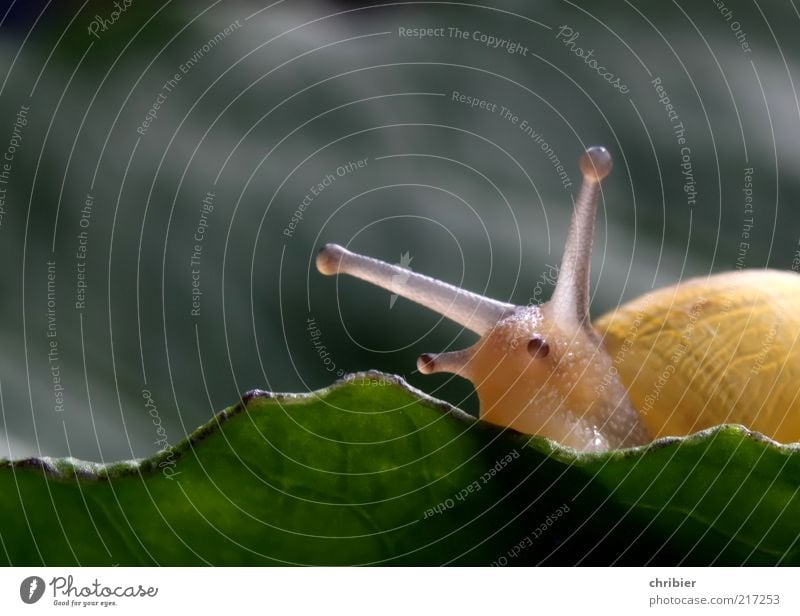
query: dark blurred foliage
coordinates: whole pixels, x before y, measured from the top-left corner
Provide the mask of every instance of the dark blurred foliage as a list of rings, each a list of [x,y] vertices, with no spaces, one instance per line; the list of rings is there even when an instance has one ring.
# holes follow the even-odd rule
[[[394,263],[407,253],[413,269],[517,304],[548,297],[552,288],[537,282],[560,258],[574,191],[579,181],[577,156],[587,144],[606,144],[616,156],[616,170],[606,185],[595,245],[593,314],[598,314],[642,293],[690,276],[745,267],[792,268],[798,243],[796,166],[800,117],[796,88],[800,18],[791,4],[728,2],[731,17],[715,3],[501,2],[484,7],[465,3],[245,2],[132,2],[116,21],[92,37],[91,21],[110,17],[114,3],[15,3],[0,28],[1,148],[6,149],[21,105],[31,107],[13,161],[0,233],[3,260],[0,355],[4,431],[0,454],[71,454],[96,460],[145,455],[158,449],[156,429],[141,392],[151,392],[164,430],[172,442],[253,387],[299,392],[327,385],[339,372],[373,368],[400,373],[421,389],[475,411],[469,383],[441,376],[422,378],[413,370],[418,353],[467,346],[474,336],[410,303],[354,280],[322,278],[312,266],[319,245],[331,240]],[[674,127],[652,84],[659,77],[684,125],[697,197],[689,203]],[[573,45],[592,53],[631,90],[627,95],[612,87],[555,35],[563,24],[579,34]],[[48,361],[47,262],[55,261],[58,362]],[[504,106],[520,118],[517,122],[452,101],[453,90]],[[337,178],[311,202],[290,238],[283,233],[306,193],[330,173]],[[566,191],[551,159],[520,127],[523,119],[547,141],[573,183]],[[76,310],[79,234],[86,230],[86,307]],[[190,264],[204,198],[214,192],[198,268]],[[460,28],[469,38],[398,36],[400,28]],[[473,38],[475,31],[526,47],[525,54],[494,49]],[[52,367],[57,363],[65,393],[64,411],[55,411]],[[753,168],[753,228],[743,194],[746,168]],[[236,20],[241,24],[212,45],[185,74],[180,68]],[[191,316],[193,268],[202,294],[200,316]],[[144,135],[137,133],[161,93],[164,100]],[[366,157],[367,168],[337,176],[337,168]],[[88,228],[80,225],[88,193],[93,198]],[[182,77],[165,97],[165,81],[178,73]]]

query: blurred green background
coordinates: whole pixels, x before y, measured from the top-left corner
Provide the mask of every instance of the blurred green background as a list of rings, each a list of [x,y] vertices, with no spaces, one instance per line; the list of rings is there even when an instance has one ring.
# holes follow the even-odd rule
[[[586,145],[605,144],[616,157],[615,171],[606,184],[595,244],[592,313],[597,315],[648,290],[691,276],[740,268],[797,268],[800,116],[797,93],[800,17],[793,3],[721,2],[420,2],[129,2],[16,2],[5,9],[0,26],[0,148],[7,157],[0,236],[3,263],[0,311],[1,456],[70,455],[99,461],[145,456],[178,439],[251,388],[301,392],[325,386],[343,373],[370,368],[401,374],[417,387],[475,413],[477,405],[468,382],[445,376],[421,377],[414,370],[418,354],[468,346],[474,337],[428,311],[357,281],[321,277],[312,265],[321,244],[331,241],[500,299],[521,303],[548,298],[553,286],[541,280],[559,261],[579,175],[576,159]],[[495,112],[452,100],[454,91],[497,105]],[[302,219],[290,230],[291,218],[309,193]],[[752,169],[752,203],[745,200],[746,169]],[[606,82],[594,67],[604,67],[624,90]],[[85,304],[77,307],[79,282],[85,283]],[[429,37],[412,36],[418,28],[434,28]],[[685,144],[677,143],[677,123],[683,123]],[[679,119],[668,118],[665,94]],[[333,176],[316,196],[310,188]]]

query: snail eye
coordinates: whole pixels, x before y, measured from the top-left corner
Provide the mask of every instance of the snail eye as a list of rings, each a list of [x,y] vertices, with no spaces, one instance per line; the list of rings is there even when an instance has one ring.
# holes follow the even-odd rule
[[[528,353],[535,359],[542,359],[548,356],[550,350],[548,344],[541,338],[535,336],[529,340],[527,347]]]

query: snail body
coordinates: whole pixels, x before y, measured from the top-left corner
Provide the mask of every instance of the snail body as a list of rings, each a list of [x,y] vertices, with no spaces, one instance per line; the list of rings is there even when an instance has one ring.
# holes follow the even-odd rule
[[[472,380],[480,400],[480,419],[529,434],[543,435],[579,450],[600,451],[645,444],[660,436],[685,434],[720,423],[740,423],[785,442],[800,439],[800,345],[793,344],[800,338],[800,275],[791,272],[761,271],[736,272],[687,281],[637,298],[592,323],[589,316],[590,261],[600,184],[612,168],[611,156],[604,148],[590,147],[580,160],[583,182],[577,197],[558,279],[552,298],[542,305],[519,306],[490,299],[406,269],[351,252],[336,244],[325,245],[316,258],[317,269],[326,276],[344,273],[366,280],[442,314],[481,336],[473,346],[459,351],[420,355],[416,366],[421,373],[449,372]]]

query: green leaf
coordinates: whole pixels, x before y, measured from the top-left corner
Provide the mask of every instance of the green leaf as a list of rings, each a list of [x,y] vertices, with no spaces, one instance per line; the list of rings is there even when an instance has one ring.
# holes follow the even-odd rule
[[[108,465],[44,458],[0,462],[0,559],[14,565],[357,564],[712,564],[800,564],[800,448],[777,444],[737,426],[723,426],[687,438],[661,440],[643,448],[600,454],[579,454],[541,438],[532,438],[476,421],[456,409],[413,390],[401,378],[370,372],[351,376],[324,390],[303,395],[251,392],[171,450],[148,459]]]

